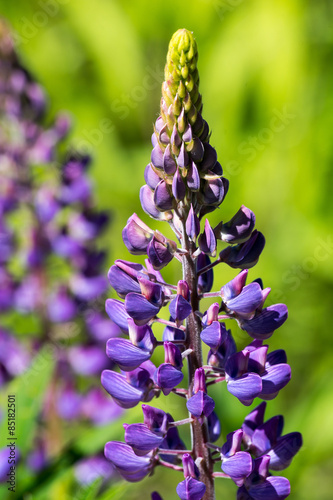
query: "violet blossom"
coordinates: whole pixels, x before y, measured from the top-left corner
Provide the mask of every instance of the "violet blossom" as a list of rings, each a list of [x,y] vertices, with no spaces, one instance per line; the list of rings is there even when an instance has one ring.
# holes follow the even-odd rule
[[[229,185],[210,140],[209,126],[202,116],[202,99],[199,91],[198,56],[196,42],[191,32],[181,29],[174,34],[170,42],[162,91],[160,114],[154,125],[151,159],[144,172],[145,185],[139,190],[142,209],[153,219],[167,222],[176,236],[173,240],[161,234],[135,214],[130,216],[123,231],[123,241],[132,255],[148,255],[145,265],[118,260],[109,272],[109,281],[121,300],[111,298],[106,300],[106,310],[109,316],[130,339],[111,338],[107,344],[107,353],[118,368],[102,371],[102,385],[117,404],[124,408],[131,408],[143,401],[144,422],[125,425],[125,443],[116,441],[105,444],[105,456],[127,481],[139,481],[152,472],[157,465],[184,471],[185,479],[177,486],[177,494],[183,500],[214,500],[214,479],[225,476],[234,480],[238,487],[237,500],[259,499],[282,500],[290,494],[288,479],[272,476],[269,470],[280,470],[289,464],[302,442],[299,432],[281,437],[282,425],[280,416],[264,424],[262,405],[248,416],[242,428],[228,434],[225,444],[221,447],[212,444],[220,435],[221,427],[213,398],[208,394],[210,385],[226,382],[229,392],[245,405],[251,404],[255,398],[273,399],[290,380],[291,372],[283,349],[270,352],[264,343],[287,319],[288,312],[285,304],[264,305],[270,289],[263,287],[260,279],[246,284],[249,269],[257,263],[265,244],[265,238],[255,227],[255,214],[243,204],[231,219],[212,228],[207,215],[219,207],[226,197]],[[165,396],[172,392],[186,400],[189,418],[175,423],[171,416],[147,404],[162,392]],[[213,293],[213,268],[221,262],[241,272]],[[232,318],[254,340],[239,352],[231,332],[223,322]],[[181,263],[182,271],[177,284],[164,283],[162,271],[171,261]],[[179,442],[177,427],[186,424],[191,426],[191,450],[185,450]],[[163,347],[165,352],[164,363],[154,366],[154,351]],[[200,311],[200,301],[205,298],[215,299],[206,311]],[[206,365],[203,359],[201,340],[210,347]],[[164,324],[165,329],[161,340],[155,332],[155,323]],[[183,375],[186,360],[188,368],[188,384],[184,388]],[[222,472],[217,472],[213,466],[221,459]],[[153,492],[152,499],[160,498],[159,493]],[[167,307],[167,317],[161,313]]]

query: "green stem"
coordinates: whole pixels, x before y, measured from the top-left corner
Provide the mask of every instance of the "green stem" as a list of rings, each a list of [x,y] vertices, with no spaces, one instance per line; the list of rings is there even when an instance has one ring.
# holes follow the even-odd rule
[[[201,343],[200,335],[201,331],[201,320],[195,313],[199,308],[200,299],[197,290],[197,277],[195,260],[191,256],[195,250],[193,242],[190,242],[186,234],[185,225],[183,225],[183,247],[189,251],[188,254],[183,256],[183,279],[188,283],[191,295],[191,303],[192,311],[186,321],[186,331],[187,349],[192,349],[192,353],[188,355],[188,380],[189,390],[188,397],[192,396],[195,370],[203,366]],[[210,452],[206,445],[209,440],[208,427],[206,419],[202,425],[197,419],[193,419],[191,426],[192,447],[195,459],[201,458],[201,462],[197,463],[200,473],[200,479],[206,486],[206,491],[203,500],[215,500],[213,472],[213,463]],[[184,216],[182,219],[186,220]]]

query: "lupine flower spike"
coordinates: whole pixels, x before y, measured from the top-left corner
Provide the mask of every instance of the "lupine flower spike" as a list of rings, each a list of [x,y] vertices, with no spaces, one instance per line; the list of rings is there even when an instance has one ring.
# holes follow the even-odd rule
[[[123,231],[123,240],[130,253],[148,255],[144,265],[118,260],[109,272],[110,283],[122,300],[108,299],[105,306],[108,314],[129,339],[110,339],[107,344],[107,354],[121,371],[105,370],[102,374],[102,385],[121,407],[130,408],[143,401],[143,423],[125,425],[125,442],[108,442],[105,447],[106,456],[123,477],[130,481],[138,481],[152,472],[157,465],[183,471],[184,479],[177,487],[177,495],[183,500],[214,500],[214,479],[220,477],[230,477],[238,487],[237,500],[282,500],[289,495],[290,487],[287,479],[271,475],[271,471],[279,471],[288,466],[302,444],[301,435],[296,432],[282,436],[283,419],[281,415],[264,422],[265,401],[247,416],[242,428],[228,434],[222,447],[212,444],[220,437],[221,427],[213,399],[208,393],[210,385],[225,382],[229,392],[244,405],[249,405],[257,398],[272,400],[290,380],[292,374],[283,349],[270,352],[266,341],[287,319],[287,308],[283,303],[264,307],[270,288],[264,288],[260,279],[246,284],[249,269],[257,263],[265,243],[264,237],[255,227],[255,215],[243,204],[232,219],[212,227],[206,215],[221,205],[228,191],[228,182],[211,144],[209,127],[202,115],[202,99],[199,92],[198,55],[196,42],[191,32],[181,29],[174,34],[169,45],[159,116],[154,125],[151,159],[144,172],[145,184],[140,190],[141,207],[152,219],[166,221],[175,233],[175,240],[170,240],[133,213]],[[146,404],[162,393],[166,395],[172,392],[186,399],[189,418],[175,422],[170,414]],[[212,292],[214,267],[222,263],[240,271],[232,280]],[[230,331],[225,326],[224,319],[233,319],[250,337],[247,347],[239,351]],[[173,260],[181,261],[182,273],[177,284],[165,284],[160,271]],[[177,432],[178,425],[191,425],[191,449],[187,451]],[[154,366],[154,350],[164,347],[164,364]],[[206,311],[200,311],[200,299],[212,297],[215,301]],[[162,339],[155,337],[154,323],[163,323],[165,327]],[[185,363],[188,368],[187,388],[181,387]],[[210,347],[207,362],[202,357],[202,342]],[[160,312],[164,307],[168,308],[168,321]],[[162,499],[156,491],[151,494],[152,500]]]

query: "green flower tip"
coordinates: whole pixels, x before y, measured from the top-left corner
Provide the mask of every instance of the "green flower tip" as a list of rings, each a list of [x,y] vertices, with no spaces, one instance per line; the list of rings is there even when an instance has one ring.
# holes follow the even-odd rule
[[[165,69],[165,80],[162,86],[162,93],[163,97],[161,105],[161,114],[167,123],[170,131],[176,119],[180,114],[183,107],[185,113],[190,112],[194,121],[196,118],[196,113],[201,111],[202,107],[201,98],[198,87],[199,83],[199,76],[197,68],[198,53],[196,41],[192,32],[186,29],[180,29],[173,34],[170,41]],[[172,105],[172,109],[168,108]]]

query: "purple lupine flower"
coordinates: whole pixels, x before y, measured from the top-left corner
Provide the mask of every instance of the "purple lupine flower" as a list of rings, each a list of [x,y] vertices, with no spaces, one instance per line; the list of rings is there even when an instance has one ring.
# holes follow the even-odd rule
[[[102,353],[102,345],[108,339],[121,331],[108,320],[107,325],[99,310],[107,284],[104,267],[106,252],[99,251],[95,240],[105,229],[109,218],[107,213],[95,208],[91,181],[88,175],[90,158],[75,151],[62,153],[61,143],[69,131],[70,121],[67,115],[61,114],[50,120],[47,114],[47,101],[45,92],[19,60],[7,27],[0,20],[0,110],[2,129],[0,140],[1,171],[0,206],[0,311],[10,311],[13,326],[21,315],[31,314],[34,320],[34,339],[31,334],[18,338],[15,331],[0,331],[0,385],[23,373],[28,367],[36,353],[52,338],[60,342],[62,348],[58,350],[53,383],[47,388],[46,397],[38,421],[43,425],[56,410],[60,425],[61,417],[68,422],[80,418],[96,425],[115,419],[122,411],[98,386],[97,373],[106,368],[111,368],[112,364]],[[44,440],[35,441],[34,449],[27,452],[27,465],[34,471],[41,471],[50,462]],[[22,225],[12,224],[12,220],[24,214],[24,234],[19,234]],[[61,342],[68,334],[71,338],[68,348]],[[82,374],[87,380],[84,386],[87,393],[82,395]],[[110,463],[102,459],[109,470]],[[80,321],[83,314],[85,322]]]
[[[101,384],[122,408],[130,408],[141,402],[149,401],[162,392],[166,396],[172,392],[185,400],[190,417],[174,423],[172,416],[157,408],[143,404],[144,423],[125,424],[125,443],[107,443],[106,455],[123,477],[131,481],[143,479],[157,464],[178,470],[181,454],[185,479],[177,487],[177,494],[183,500],[214,499],[214,478],[227,476],[238,485],[238,500],[266,498],[281,500],[290,494],[287,479],[269,476],[268,468],[277,470],[288,465],[302,443],[298,432],[283,437],[280,416],[264,424],[262,407],[248,416],[242,428],[228,434],[226,443],[220,448],[212,444],[221,434],[221,422],[214,410],[216,401],[207,393],[211,385],[226,381],[228,390],[245,405],[251,404],[254,398],[271,399],[288,383],[291,373],[282,348],[267,354],[268,346],[262,344],[287,318],[287,307],[281,303],[263,308],[270,289],[264,288],[260,279],[246,284],[249,269],[257,263],[265,244],[265,238],[255,227],[255,214],[243,205],[228,222],[221,221],[214,229],[206,216],[222,203],[228,191],[229,183],[225,178],[215,150],[210,144],[209,126],[202,116],[202,99],[198,89],[197,46],[192,33],[184,29],[176,31],[170,42],[162,91],[160,114],[155,121],[150,161],[144,171],[145,185],[139,190],[142,209],[154,220],[167,221],[174,232],[178,243],[168,238],[133,214],[128,220],[123,232],[124,244],[133,255],[147,254],[145,265],[117,260],[109,272],[109,281],[121,300],[107,299],[106,309],[109,316],[129,339],[111,337],[107,343],[107,354],[123,371],[104,370]],[[241,272],[216,292],[211,292],[214,281],[213,267],[223,263]],[[231,332],[222,320],[233,320],[255,340],[239,352]],[[160,272],[173,260],[181,261],[182,275],[177,284],[165,283]],[[191,452],[187,453],[178,433],[178,426],[191,424]],[[165,361],[156,367],[151,360],[164,345]],[[216,300],[203,314],[200,310],[200,300],[212,298]],[[210,348],[206,366],[203,361],[201,341]],[[185,359],[188,366],[188,387],[182,387]],[[217,451],[220,455],[223,472],[214,472]],[[155,325],[164,325],[162,340]],[[154,491],[152,499],[157,500],[161,497]]]
[[[194,462],[192,458],[189,454],[184,454],[183,459],[183,463],[185,480],[179,483],[176,489],[177,493],[181,500],[198,500],[202,499],[205,492],[206,488],[205,484],[198,480],[199,475],[199,471]]]
[[[256,458],[262,455],[268,455],[270,458],[269,468],[272,470],[282,470],[289,466],[293,457],[299,450],[302,445],[302,437],[300,433],[296,432],[281,436],[284,422],[281,415],[274,417],[265,422],[263,421],[266,404],[264,401],[246,417],[242,426],[243,432],[243,440]]]
[[[290,485],[288,479],[282,477],[270,476],[268,469],[270,461],[270,458],[267,454],[254,460],[253,469],[251,473],[246,477],[242,486],[238,489],[237,496],[237,500],[257,500],[263,498],[266,500],[283,500],[289,496],[290,492]]]
[[[286,362],[286,355],[283,350],[275,351],[267,355],[268,346],[263,346],[261,341],[254,341],[242,351],[231,355],[228,359],[225,367],[227,386],[229,391],[239,399],[244,405],[250,405],[253,401],[254,397],[260,397],[263,399],[273,399],[278,393],[289,381],[291,377],[291,372],[290,367]]]

